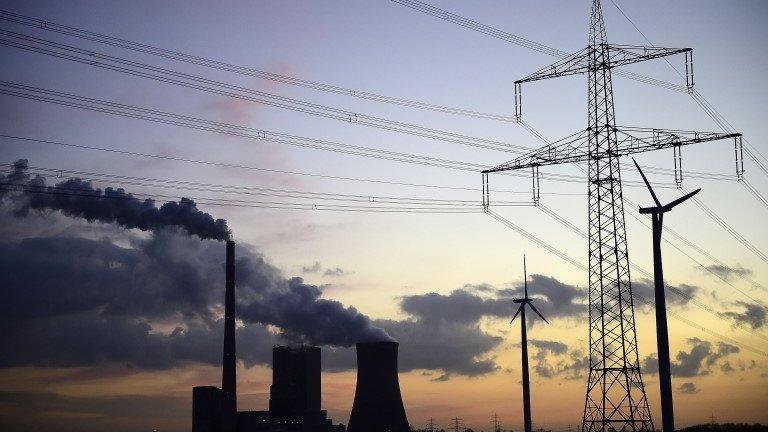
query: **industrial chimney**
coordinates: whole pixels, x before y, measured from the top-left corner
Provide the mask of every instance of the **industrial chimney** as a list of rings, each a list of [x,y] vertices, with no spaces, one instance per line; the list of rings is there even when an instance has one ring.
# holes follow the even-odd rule
[[[226,263],[225,302],[224,337],[222,377],[221,432],[235,432],[237,428],[236,423],[237,416],[236,391],[236,357],[235,334],[235,270],[234,241],[226,241]]]
[[[358,371],[356,392],[347,432],[410,432],[409,426],[403,404],[399,386],[397,362],[398,343],[393,341],[383,342],[364,342],[356,344]]]

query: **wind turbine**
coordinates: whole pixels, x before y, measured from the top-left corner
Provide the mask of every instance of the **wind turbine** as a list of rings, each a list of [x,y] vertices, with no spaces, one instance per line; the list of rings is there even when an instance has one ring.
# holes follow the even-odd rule
[[[532,299],[528,297],[527,278],[527,272],[525,259],[524,255],[524,298],[520,299],[514,299],[513,302],[521,304],[510,322],[511,324],[519,314],[521,318],[521,335],[522,357],[523,389],[524,417],[524,422],[525,432],[531,432],[532,428],[530,402],[529,374],[528,367],[528,359],[527,336],[526,325],[525,306],[527,305],[543,320],[548,324],[550,324],[535,307]]]
[[[651,214],[652,220],[654,267],[655,312],[656,322],[659,377],[662,411],[663,432],[674,432],[674,416],[671,381],[669,347],[664,284],[661,250],[661,241],[663,218],[663,214],[670,211],[675,207],[698,193],[701,189],[696,190],[681,197],[665,205],[660,202],[637,162],[632,158],[656,205],[639,209],[640,214]]]

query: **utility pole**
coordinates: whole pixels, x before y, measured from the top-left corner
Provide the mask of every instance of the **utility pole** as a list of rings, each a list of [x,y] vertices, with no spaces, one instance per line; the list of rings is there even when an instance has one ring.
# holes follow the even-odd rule
[[[669,212],[676,206],[698,193],[700,188],[675,200],[666,205],[662,205],[637,162],[633,160],[655,203],[654,207],[639,208],[640,214],[651,214],[652,218],[653,251],[654,261],[655,311],[656,320],[659,379],[662,412],[663,432],[674,432],[674,417],[668,332],[666,310],[666,304],[661,249],[661,242],[664,213]]]
[[[543,166],[584,162],[588,164],[589,276],[589,339],[590,367],[582,423],[582,432],[601,431],[654,431],[653,424],[640,371],[626,235],[619,157],[642,152],[672,148],[677,180],[682,178],[680,159],[682,146],[729,138],[734,138],[737,178],[743,174],[741,133],[730,134],[617,126],[615,119],[612,74],[613,68],[677,54],[685,54],[687,88],[693,89],[693,64],[692,49],[613,45],[608,43],[600,0],[593,0],[587,47],[515,82],[515,117],[520,121],[522,114],[522,100],[521,85],[528,82],[586,73],[588,80],[588,128],[584,130],[483,172],[483,205],[486,212],[490,212],[489,173],[525,169],[531,169],[535,202],[539,199],[539,168]]]
[[[524,419],[524,428],[525,432],[532,432],[529,374],[526,320],[525,309],[526,305],[530,307],[540,318],[549,324],[542,314],[537,310],[533,304],[533,299],[529,298],[528,294],[527,279],[527,269],[524,255],[524,298],[520,299],[514,299],[513,302],[521,304],[510,322],[511,324],[519,314],[521,318],[521,337],[522,359],[523,391]]]

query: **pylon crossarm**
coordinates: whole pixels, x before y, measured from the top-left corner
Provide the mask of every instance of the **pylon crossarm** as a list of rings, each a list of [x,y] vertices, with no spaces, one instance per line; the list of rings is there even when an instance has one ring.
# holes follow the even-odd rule
[[[616,45],[607,45],[610,62],[607,66],[611,68],[654,59],[684,53],[692,52],[692,48],[669,48],[648,46]]]
[[[537,71],[519,80],[515,81],[515,84],[565,76],[574,75],[582,73],[586,73],[589,69],[589,49],[585,48],[574,53],[564,57],[556,62]]]
[[[687,145],[692,144],[740,137],[741,133],[726,133],[674,130],[617,126],[616,128],[618,145],[617,152],[619,156],[634,154],[652,150],[656,150]]]
[[[582,155],[588,151],[588,140],[589,136],[588,131],[582,130],[561,139],[549,145],[540,148],[490,169],[484,170],[483,173],[500,172],[540,166],[545,165],[550,165],[574,161],[575,162],[583,160]]]

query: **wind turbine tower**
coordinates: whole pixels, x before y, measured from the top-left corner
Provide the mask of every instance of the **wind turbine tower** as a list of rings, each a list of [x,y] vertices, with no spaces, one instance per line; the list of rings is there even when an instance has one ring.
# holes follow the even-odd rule
[[[522,358],[523,390],[524,416],[524,428],[525,432],[531,432],[532,428],[530,402],[529,373],[528,366],[527,331],[526,324],[525,305],[529,306],[538,316],[548,324],[550,324],[535,307],[533,304],[533,299],[529,298],[528,294],[526,261],[524,255],[524,298],[520,299],[514,299],[513,302],[520,304],[510,323],[512,323],[519,314],[521,318],[521,336]]]
[[[665,205],[662,205],[640,167],[633,158],[636,167],[647,187],[656,205],[639,209],[640,214],[651,214],[652,218],[653,251],[654,263],[654,275],[655,309],[659,371],[659,378],[662,412],[663,432],[674,432],[674,417],[670,365],[668,332],[666,312],[666,305],[661,250],[661,242],[663,219],[664,213],[669,212],[675,207],[698,193],[701,189],[696,190],[681,197]]]

